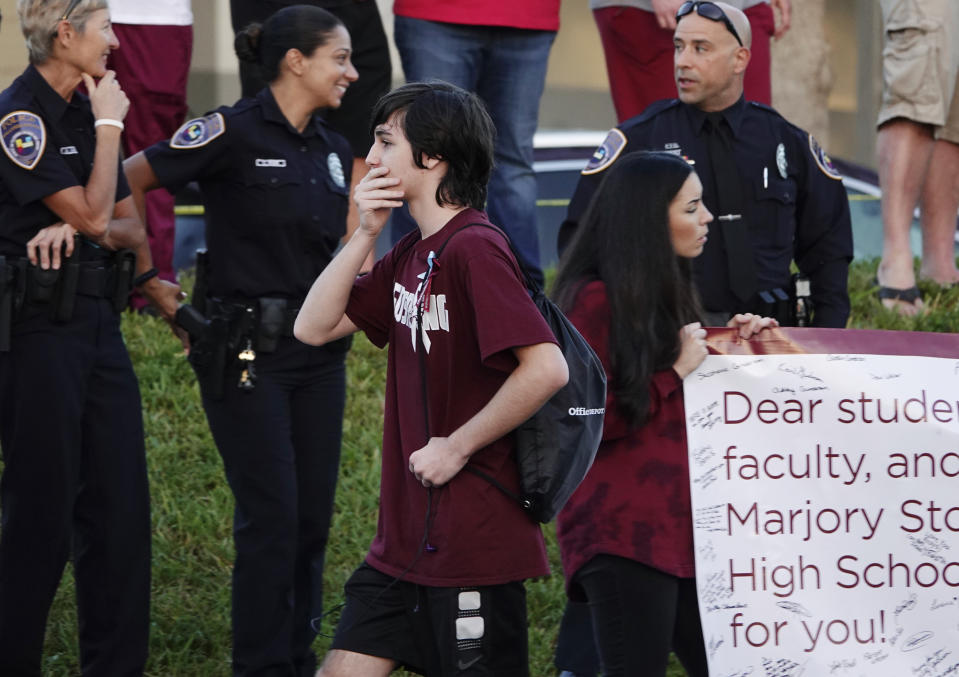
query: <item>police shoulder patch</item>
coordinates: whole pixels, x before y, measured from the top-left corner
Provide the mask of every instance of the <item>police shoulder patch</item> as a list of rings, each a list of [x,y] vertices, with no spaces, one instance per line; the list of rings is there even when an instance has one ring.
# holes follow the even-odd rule
[[[810,151],[821,171],[832,179],[841,180],[842,176],[834,166],[831,160],[824,150],[810,133],[808,136]]]
[[[628,142],[625,136],[618,128],[612,128],[602,143],[593,154],[586,166],[582,171],[582,175],[589,175],[598,173],[603,171],[615,161],[622,152]]]
[[[31,171],[37,164],[45,151],[46,136],[44,123],[38,115],[28,111],[14,111],[0,119],[0,138],[2,138],[3,149],[8,158],[17,165]]]
[[[203,117],[193,119],[186,122],[176,131],[170,140],[170,148],[185,149],[202,147],[221,135],[225,132],[225,121],[221,113],[216,112]]]

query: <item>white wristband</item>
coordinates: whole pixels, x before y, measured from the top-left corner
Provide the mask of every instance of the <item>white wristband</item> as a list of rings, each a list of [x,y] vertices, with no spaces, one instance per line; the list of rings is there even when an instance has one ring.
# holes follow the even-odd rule
[[[124,129],[124,123],[119,120],[107,118],[103,118],[95,120],[95,128],[102,126],[110,126],[115,127],[123,131]]]

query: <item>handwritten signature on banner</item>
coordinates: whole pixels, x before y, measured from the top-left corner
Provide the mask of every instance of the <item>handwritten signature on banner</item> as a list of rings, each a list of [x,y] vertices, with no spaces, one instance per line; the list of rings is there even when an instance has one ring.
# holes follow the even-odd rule
[[[723,676],[758,675],[769,677],[836,675],[852,677],[959,677],[959,496],[954,488],[959,466],[959,335],[779,328],[744,342],[731,330],[709,330],[710,357],[685,382],[691,491],[701,613],[711,674]]]

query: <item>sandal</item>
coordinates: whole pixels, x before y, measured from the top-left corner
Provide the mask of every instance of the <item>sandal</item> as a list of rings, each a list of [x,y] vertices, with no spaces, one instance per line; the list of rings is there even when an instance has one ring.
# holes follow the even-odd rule
[[[883,306],[891,310],[895,310],[901,314],[908,316],[917,314],[923,312],[922,296],[918,286],[914,285],[910,288],[902,289],[884,286],[879,284],[877,277],[874,282],[878,287],[877,295],[881,302],[886,300],[894,302],[888,305],[883,302]],[[909,306],[912,312],[906,311],[905,306]]]

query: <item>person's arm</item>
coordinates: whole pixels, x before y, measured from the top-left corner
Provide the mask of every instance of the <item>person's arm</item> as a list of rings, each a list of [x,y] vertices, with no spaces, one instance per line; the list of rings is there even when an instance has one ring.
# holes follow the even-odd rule
[[[135,210],[143,224],[147,223],[145,193],[160,187],[160,184],[144,153],[140,151],[124,161],[123,170],[131,191],[131,197]],[[152,254],[149,246],[149,242],[145,239],[136,250],[137,261],[136,272],[138,276],[153,268]]]
[[[677,27],[675,16],[680,6],[683,4],[684,0],[652,0],[652,7],[658,24],[661,29],[672,31]]]
[[[468,461],[472,454],[507,434],[532,416],[557,391],[568,382],[568,368],[560,348],[551,342],[513,348],[518,364],[486,405],[447,437],[432,437],[426,446],[416,451],[410,456],[409,469],[424,486],[440,486],[452,479]]]
[[[374,247],[378,236],[386,222],[392,209],[402,205],[403,191],[394,189],[399,183],[398,179],[386,176],[388,168],[378,167],[371,170],[357,186],[354,195],[360,215],[360,223],[348,242],[324,269],[312,286],[297,316],[294,327],[294,336],[301,341],[310,345],[320,345],[355,332],[358,328],[345,313],[354,281]]]
[[[124,218],[115,219],[114,214],[121,129],[111,125],[102,125],[96,128],[96,142],[93,165],[90,177],[85,186],[71,186],[44,197],[43,202],[50,210],[90,239],[110,248],[135,248],[139,244],[142,227]],[[90,95],[90,101],[96,120],[123,120],[129,107],[129,101],[116,81],[114,72],[109,70],[97,85],[87,73],[81,76]]]
[[[118,204],[128,204],[139,218],[139,222],[146,225],[145,193],[161,186],[142,150],[123,162],[123,170],[131,191],[131,196]],[[183,297],[181,289],[178,284],[153,276],[138,287],[143,296],[155,307],[162,318],[173,325],[175,314]],[[136,263],[135,276],[137,277],[153,269],[152,253],[144,231],[144,238],[136,249]],[[188,349],[188,344],[185,334],[174,327],[174,331]]]
[[[791,0],[771,0],[771,6],[779,11],[780,20],[775,29],[774,36],[777,40],[790,29],[791,22]]]
[[[802,134],[802,161],[796,205],[796,221],[794,259],[801,273],[809,278],[813,310],[812,325],[816,327],[844,328],[851,310],[848,289],[848,268],[853,256],[853,239],[848,197],[839,174],[832,166],[822,149],[806,134]]]
[[[355,202],[351,200],[349,205],[346,228],[346,232],[340,242],[345,245],[350,239],[359,226],[359,217],[358,208]],[[352,176],[350,188],[351,193],[355,190],[359,182],[365,168],[365,162],[364,158],[354,158],[351,176]],[[372,268],[375,258],[374,251],[371,250],[366,260],[361,268],[362,273],[369,272]]]
[[[695,322],[683,326],[680,330],[680,353],[672,368],[676,372],[680,379],[684,378],[699,366],[708,354],[706,343],[706,330],[702,328],[701,323]]]

